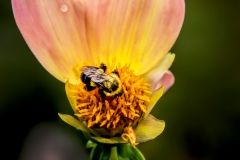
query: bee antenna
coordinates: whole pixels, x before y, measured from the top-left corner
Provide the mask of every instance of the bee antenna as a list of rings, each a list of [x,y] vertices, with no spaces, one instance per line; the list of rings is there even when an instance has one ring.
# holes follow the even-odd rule
[[[116,76],[120,77],[119,73],[116,68],[112,73],[118,75]]]
[[[101,63],[99,68],[103,70],[105,72],[107,68],[107,66],[103,63]]]

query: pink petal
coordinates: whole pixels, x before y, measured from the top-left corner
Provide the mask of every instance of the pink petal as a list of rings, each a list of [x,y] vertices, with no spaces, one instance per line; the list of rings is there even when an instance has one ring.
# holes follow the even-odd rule
[[[134,71],[138,74],[146,73],[157,65],[169,51],[176,39],[180,31],[184,17],[184,0],[12,0],[13,8],[17,24],[25,40],[36,57],[45,68],[55,77],[64,82],[70,77],[79,77],[79,69],[86,61],[95,64],[101,62],[126,65],[125,64],[129,63]]]
[[[149,72],[144,75],[145,80],[150,84],[151,84],[150,90],[153,92],[163,85],[164,83],[165,87],[165,92],[169,89],[174,82],[174,78],[173,74],[169,71],[168,70],[172,64],[175,58],[175,54],[172,54],[170,53],[166,55],[163,60],[159,65]]]
[[[22,34],[28,45],[36,57],[40,62],[50,73],[61,81],[65,82],[69,77],[73,76],[72,71],[75,66],[79,64],[83,64],[84,62],[91,59],[89,52],[86,34],[85,17],[85,7],[80,1],[66,0],[12,0],[13,9],[15,18],[18,26]]]
[[[164,92],[165,92],[174,84],[175,78],[172,72],[168,70],[169,71],[166,71],[162,77],[158,82],[156,87],[155,90],[159,89],[163,84],[164,86]]]

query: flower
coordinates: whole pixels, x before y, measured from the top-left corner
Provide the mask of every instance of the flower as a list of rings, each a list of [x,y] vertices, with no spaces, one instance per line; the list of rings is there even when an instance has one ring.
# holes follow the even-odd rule
[[[184,0],[50,0],[12,0],[14,15],[18,26],[25,40],[33,53],[46,70],[59,80],[66,83],[66,93],[71,105],[77,119],[69,115],[59,114],[62,120],[82,131],[89,138],[104,143],[125,143],[130,142],[134,147],[137,143],[150,140],[159,135],[163,130],[165,125],[164,121],[160,120],[149,114],[152,109],[158,100],[162,95],[165,87],[167,90],[173,83],[174,79],[172,74],[168,69],[171,65],[174,59],[175,55],[168,52],[174,43],[180,31],[183,22],[185,9]],[[83,71],[83,66],[93,66],[98,68],[102,62],[107,66],[106,73],[100,72],[106,76],[112,74],[115,69],[118,73],[114,76],[120,79],[119,85],[121,85],[122,93],[115,97],[107,95],[104,99],[99,93],[101,86],[92,80],[95,86],[91,92],[83,88],[87,85],[80,80],[80,76]]]

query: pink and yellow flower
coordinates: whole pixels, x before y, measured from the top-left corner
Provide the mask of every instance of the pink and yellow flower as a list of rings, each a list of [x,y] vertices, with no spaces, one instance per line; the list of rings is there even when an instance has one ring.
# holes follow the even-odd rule
[[[173,74],[168,70],[174,60],[175,54],[168,53],[178,36],[183,22],[185,9],[184,0],[12,0],[14,15],[18,26],[25,40],[33,53],[46,70],[59,80],[66,83],[66,92],[71,105],[77,119],[69,115],[58,114],[64,121],[82,131],[90,138],[103,143],[125,143],[130,142],[132,145],[152,139],[159,135],[163,130],[165,125],[164,121],[157,119],[149,114],[152,109],[158,100],[162,95],[165,87],[165,91],[173,84],[174,80]],[[107,65],[107,74],[117,69],[119,73],[124,92],[120,97],[114,98],[102,99],[96,89],[92,91],[87,91],[83,89],[84,85],[80,80],[81,68],[84,66],[94,66],[98,67],[102,63]]]

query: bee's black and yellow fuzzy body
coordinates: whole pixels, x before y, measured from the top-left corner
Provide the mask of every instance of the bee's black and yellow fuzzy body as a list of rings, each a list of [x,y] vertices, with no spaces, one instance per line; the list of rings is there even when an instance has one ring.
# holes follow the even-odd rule
[[[111,73],[110,74],[106,74],[105,72],[107,68],[105,64],[102,63],[99,68],[97,67],[91,66],[87,66],[83,67],[82,72],[80,78],[83,83],[86,84],[84,88],[85,90],[90,91],[96,88],[97,86],[99,89],[99,93],[103,99],[107,96],[114,96],[115,98],[122,95],[123,91],[123,88],[121,82],[119,78],[119,74],[117,70],[115,70]]]

